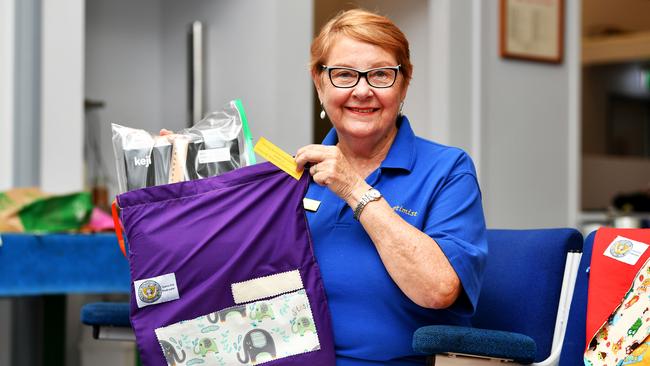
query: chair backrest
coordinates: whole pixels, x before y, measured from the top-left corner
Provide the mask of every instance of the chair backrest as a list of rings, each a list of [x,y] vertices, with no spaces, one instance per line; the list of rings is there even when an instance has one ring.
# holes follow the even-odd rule
[[[488,232],[488,246],[489,254],[487,260],[484,280],[475,315],[472,320],[472,326],[479,328],[500,330],[524,334],[534,339],[537,345],[536,362],[542,361],[550,355],[560,299],[567,256],[568,252],[578,252],[582,249],[583,237],[576,229],[490,230]]]
[[[584,365],[583,354],[586,347],[586,318],[588,291],[589,273],[595,234],[596,230],[587,236],[583,248],[583,252],[579,267],[572,299],[567,329],[564,340],[560,360],[560,366],[565,366]]]

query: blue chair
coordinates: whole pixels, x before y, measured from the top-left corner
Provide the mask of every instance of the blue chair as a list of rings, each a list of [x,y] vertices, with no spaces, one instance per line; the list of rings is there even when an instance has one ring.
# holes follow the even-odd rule
[[[100,339],[126,341],[135,341],[135,336],[131,327],[129,315],[130,315],[129,303],[109,302],[100,302],[96,303],[90,303],[83,306],[81,310],[81,319],[82,323],[93,327],[93,338]]]
[[[571,300],[583,243],[582,235],[575,229],[537,229],[533,230],[488,230],[488,255],[484,280],[475,315],[472,319],[473,328],[435,325],[421,328],[414,333],[413,350],[432,356],[435,365],[475,365],[492,362],[496,360],[514,362],[522,364],[555,365],[559,363]]]

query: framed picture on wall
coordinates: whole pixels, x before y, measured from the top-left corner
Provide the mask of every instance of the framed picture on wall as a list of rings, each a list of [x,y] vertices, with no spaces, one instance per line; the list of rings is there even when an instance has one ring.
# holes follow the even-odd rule
[[[502,57],[553,63],[561,63],[563,57],[564,19],[564,0],[500,0],[500,52]]]

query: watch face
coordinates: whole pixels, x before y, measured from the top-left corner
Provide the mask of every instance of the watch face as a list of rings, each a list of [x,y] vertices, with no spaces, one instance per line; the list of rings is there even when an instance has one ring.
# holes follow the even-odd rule
[[[369,191],[369,196],[374,199],[380,198],[381,197],[381,193],[377,190],[375,189],[373,189]]]

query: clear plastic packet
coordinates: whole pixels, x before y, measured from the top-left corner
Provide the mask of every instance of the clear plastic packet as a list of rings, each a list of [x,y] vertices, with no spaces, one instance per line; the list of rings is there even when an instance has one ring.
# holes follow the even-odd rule
[[[187,153],[187,162],[194,164],[186,166],[189,179],[198,179],[217,175],[244,166],[255,164],[255,158],[252,152],[252,141],[243,107],[240,100],[236,100],[227,108],[211,113],[191,128],[184,130],[191,138]],[[232,118],[237,115],[241,118]]]
[[[230,102],[220,110],[211,113],[192,127],[169,135],[159,136],[140,129],[135,129],[112,123],[113,138],[112,138],[120,193],[146,187],[214,176],[241,167],[255,164],[252,141],[244,109],[239,99]]]

